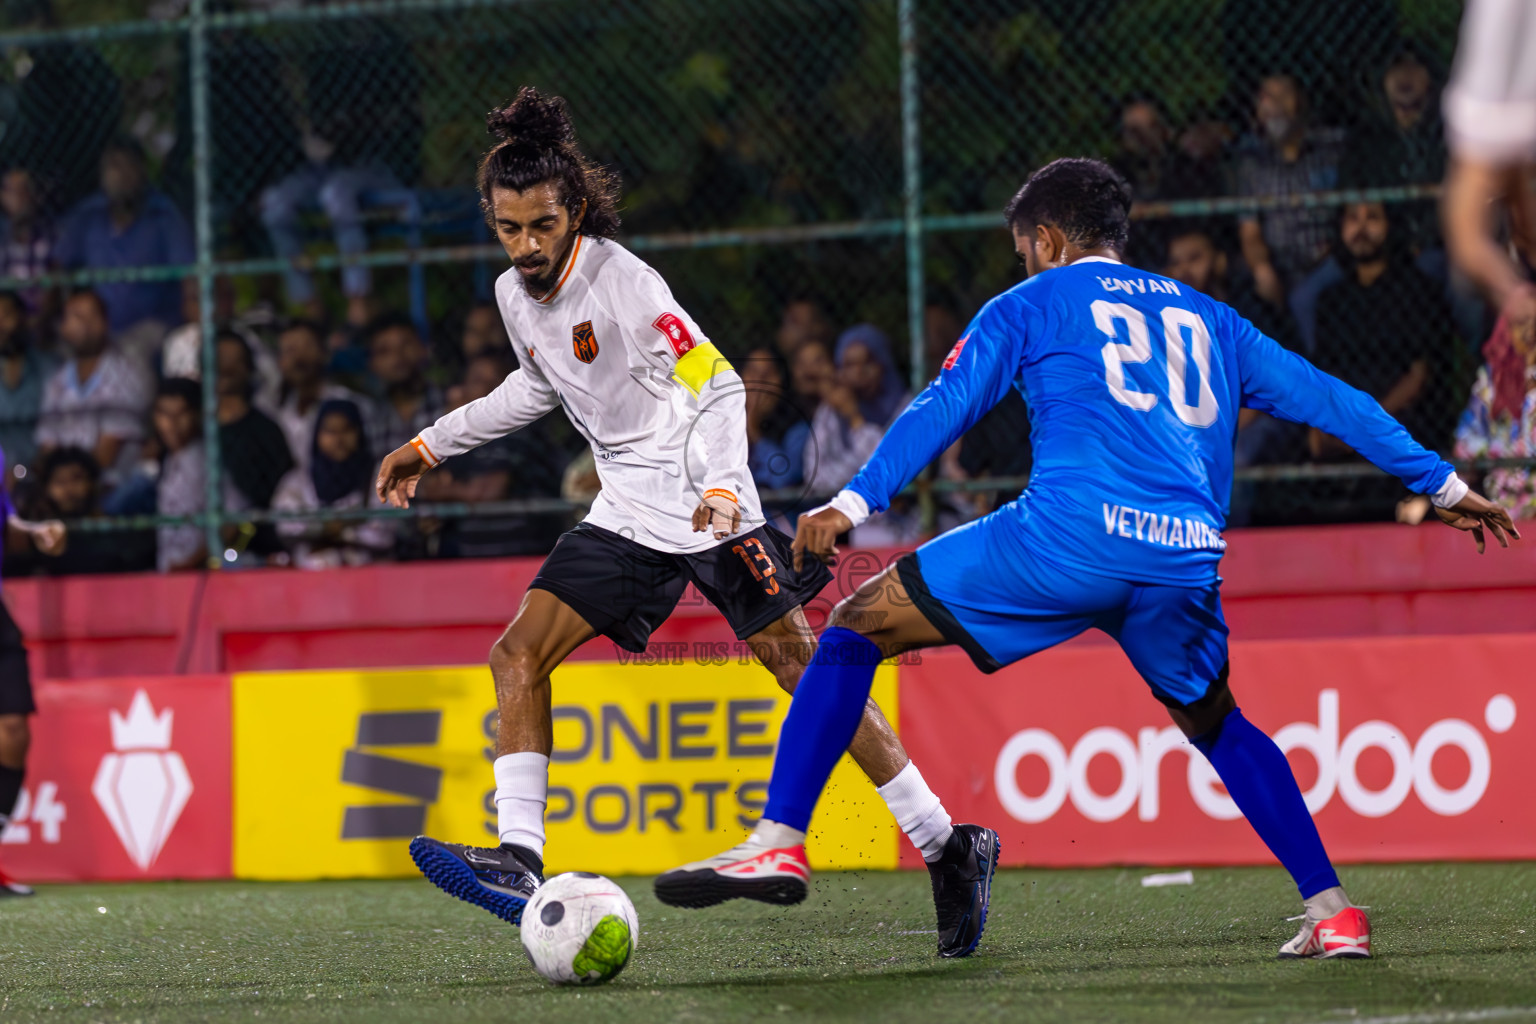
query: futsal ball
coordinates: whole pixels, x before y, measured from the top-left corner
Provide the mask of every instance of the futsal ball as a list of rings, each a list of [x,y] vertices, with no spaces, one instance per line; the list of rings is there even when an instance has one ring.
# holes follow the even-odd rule
[[[554,984],[592,985],[605,983],[623,971],[638,941],[638,922],[632,902],[616,884],[604,877],[586,872],[560,874],[541,885],[524,909],[521,925],[521,940],[526,953],[536,972]]]

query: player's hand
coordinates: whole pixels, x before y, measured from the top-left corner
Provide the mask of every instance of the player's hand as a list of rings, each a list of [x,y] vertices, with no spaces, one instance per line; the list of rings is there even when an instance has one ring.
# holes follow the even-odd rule
[[[1442,522],[1456,529],[1472,533],[1479,555],[1485,552],[1485,542],[1484,529],[1491,530],[1501,547],[1508,548],[1508,538],[1520,539],[1520,535],[1515,527],[1508,511],[1474,491],[1469,491],[1460,502],[1450,508],[1436,508],[1436,512]]]
[[[796,534],[792,544],[793,564],[797,573],[803,571],[805,555],[809,553],[825,565],[836,565],[838,552],[836,538],[851,530],[853,525],[848,516],[832,507],[826,507],[815,512],[801,514],[798,519]]]
[[[430,468],[412,445],[406,444],[392,452],[382,460],[376,484],[378,497],[389,506],[402,509],[409,508],[410,502],[415,496],[420,479]]]
[[[711,489],[706,494],[694,511],[692,517],[692,527],[694,532],[711,531],[715,540],[721,540],[739,531],[741,518],[739,506],[736,500],[723,490]]]
[[[64,524],[57,520],[48,520],[35,524],[31,531],[33,541],[37,549],[45,555],[56,556],[64,553],[67,542],[67,530]]]

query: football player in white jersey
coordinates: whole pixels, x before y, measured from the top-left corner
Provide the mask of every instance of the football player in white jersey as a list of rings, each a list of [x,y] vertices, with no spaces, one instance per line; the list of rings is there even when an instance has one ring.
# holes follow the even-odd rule
[[[541,878],[549,759],[553,744],[550,673],[581,644],[598,634],[638,653],[691,582],[714,604],[786,690],[792,690],[817,647],[801,607],[831,580],[829,570],[813,560],[804,572],[795,570],[790,538],[765,523],[747,462],[744,388],[732,366],[676,300],[659,274],[617,243],[616,181],[579,151],[564,101],[524,88],[513,103],[488,115],[488,128],[501,139],[482,160],[477,178],[484,208],[513,265],[497,282],[496,298],[520,366],[493,393],[447,414],[383,460],[377,485],[381,499],[406,507],[422,475],[442,460],[521,428],[560,405],[592,447],[602,488],[586,520],[560,538],[489,657],[500,711],[494,776],[500,847],[471,847],[419,836],[410,845],[415,864],[437,886],[515,924]],[[850,750],[926,860],[933,875],[941,953],[973,949],[981,919],[971,911],[977,891],[989,891],[996,835],[977,826],[954,825],[872,700]],[[764,859],[741,867],[770,900],[808,869],[765,850]]]

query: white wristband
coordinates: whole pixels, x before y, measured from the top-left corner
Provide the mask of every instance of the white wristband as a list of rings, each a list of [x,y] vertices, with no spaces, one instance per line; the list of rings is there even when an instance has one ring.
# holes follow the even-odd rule
[[[1469,492],[1470,488],[1454,471],[1447,478],[1438,491],[1431,495],[1432,504],[1439,508],[1451,508],[1463,500]]]
[[[853,527],[858,527],[868,520],[870,511],[866,500],[856,492],[848,489],[842,489],[829,503],[813,511],[819,511],[830,507],[844,514],[850,521]]]

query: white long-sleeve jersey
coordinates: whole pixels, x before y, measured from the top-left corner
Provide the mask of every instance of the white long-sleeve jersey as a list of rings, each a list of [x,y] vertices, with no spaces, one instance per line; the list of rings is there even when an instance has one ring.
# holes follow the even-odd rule
[[[690,554],[719,545],[711,532],[693,532],[691,514],[708,491],[724,491],[740,503],[743,531],[763,523],[759,498],[749,472],[744,388],[736,372],[674,298],[660,274],[616,242],[580,235],[556,287],[543,300],[530,297],[514,268],[498,278],[495,295],[520,366],[491,394],[444,415],[412,442],[429,466],[521,428],[559,405],[592,446],[602,489],[585,522],[613,531],[657,551]]]

